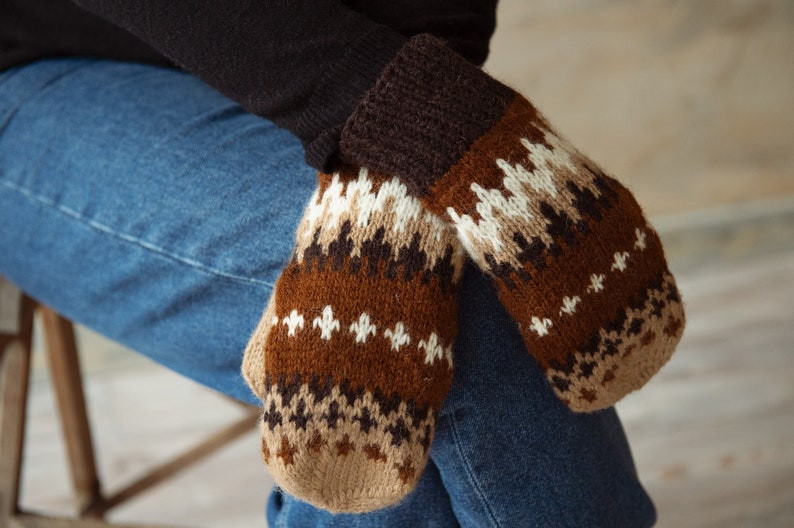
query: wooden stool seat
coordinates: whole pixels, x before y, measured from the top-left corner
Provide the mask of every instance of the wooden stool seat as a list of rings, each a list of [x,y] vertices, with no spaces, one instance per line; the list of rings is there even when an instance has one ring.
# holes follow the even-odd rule
[[[0,528],[94,528],[131,525],[111,524],[103,519],[107,511],[172,476],[179,471],[195,463],[253,428],[258,411],[255,407],[243,404],[248,410],[244,417],[222,429],[188,451],[157,467],[112,494],[103,494],[97,471],[72,323],[55,312],[31,299],[0,275]],[[21,467],[24,445],[26,408],[30,371],[32,331],[35,313],[39,315],[46,341],[49,370],[57,404],[71,476],[76,518],[59,518],[21,511],[19,507],[19,492],[22,474]]]

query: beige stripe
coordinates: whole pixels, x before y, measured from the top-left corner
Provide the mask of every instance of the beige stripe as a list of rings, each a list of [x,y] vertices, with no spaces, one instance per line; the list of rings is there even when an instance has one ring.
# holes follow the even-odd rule
[[[263,454],[270,473],[279,485],[287,491],[320,507],[334,511],[365,511],[386,506],[398,501],[415,486],[427,462],[436,418],[432,413],[418,424],[411,424],[405,404],[387,416],[382,414],[373,396],[367,393],[351,402],[335,387],[327,398],[317,400],[305,384],[290,402],[284,402],[274,387],[265,397],[265,409],[269,409],[271,404],[283,414],[283,424],[272,428],[265,420],[261,424]],[[387,429],[398,424],[399,418],[410,433],[410,438],[397,447]],[[289,419],[302,403],[303,411],[312,415],[302,427]],[[365,431],[355,419],[365,408],[369,410],[374,423]],[[333,428],[324,417],[330,413],[333,403],[339,416]]]
[[[420,201],[409,195],[406,187],[396,178],[381,182],[370,177],[367,169],[362,168],[355,179],[345,180],[351,174],[335,173],[321,192],[317,191],[313,196],[298,229],[296,240],[295,256],[298,262],[303,261],[305,251],[314,241],[315,234],[319,231],[319,243],[326,254],[330,245],[338,239],[345,222],[350,222],[352,229],[349,240],[354,244],[349,256],[362,257],[362,244],[373,239],[379,229],[384,228],[384,241],[391,245],[393,259],[397,260],[400,250],[410,245],[416,232],[421,235],[419,247],[427,256],[427,267],[431,269],[443,258],[454,235],[454,231],[437,216],[425,210]],[[453,262],[458,276],[462,265],[462,255]]]
[[[570,372],[549,369],[546,374],[558,397],[574,410],[587,412],[605,408],[613,405],[627,394],[642,387],[671,357],[683,333],[685,318],[682,304],[667,299],[667,291],[675,285],[672,276],[667,275],[661,289],[651,292],[643,308],[635,310],[627,310],[627,320],[620,332],[608,332],[602,328],[599,333],[601,344],[597,352],[584,354],[577,351],[574,355],[574,365]],[[629,327],[636,318],[644,321],[638,333],[628,334]],[[660,301],[664,303],[661,316],[652,315],[654,308],[653,301]],[[606,342],[621,342],[616,354],[607,350]],[[563,390],[555,385],[555,377],[567,381],[568,387]]]
[[[667,269],[660,240],[654,231],[646,224],[641,211],[629,192],[615,182],[614,189],[618,196],[615,206],[602,211],[602,221],[590,221],[591,233],[577,236],[578,242],[574,248],[566,248],[558,258],[547,256],[545,268],[539,273],[530,263],[524,268],[532,278],[531,283],[523,284],[520,278],[514,277],[515,282],[522,285],[517,289],[510,289],[500,280],[497,284],[500,298],[510,314],[521,323],[529,324],[532,316],[554,320],[546,335],[541,336],[526,326],[523,332],[527,345],[545,369],[554,361],[565,363],[571,350],[577,350],[588,341],[593,330],[605,325],[614,319],[617,312],[641,300],[647,289],[659,281]],[[580,296],[581,302],[574,316],[559,316],[560,302],[565,296]],[[625,271],[611,269],[616,253],[623,253],[628,249],[630,254]],[[636,226],[643,226],[645,249],[641,251],[631,250],[636,242]]]
[[[547,122],[523,97],[517,97],[509,106],[501,120],[486,134],[475,142],[457,164],[442,178],[434,184],[426,201],[431,210],[449,215],[458,230],[461,241],[474,261],[483,269],[488,269],[485,254],[491,254],[498,264],[509,264],[518,269],[522,264],[515,258],[520,249],[513,238],[516,232],[528,240],[538,237],[548,246],[554,242],[540,209],[542,202],[550,205],[558,214],[565,213],[575,222],[581,218],[574,196],[566,186],[571,182],[599,197],[594,175],[584,166],[596,166],[548,126]]]

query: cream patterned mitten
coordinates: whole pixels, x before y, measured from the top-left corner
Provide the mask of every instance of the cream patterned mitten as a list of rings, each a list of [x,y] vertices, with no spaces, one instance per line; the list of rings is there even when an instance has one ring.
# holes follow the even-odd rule
[[[277,283],[269,303],[245,353],[243,373],[250,386],[263,402],[262,451],[265,463],[278,485],[294,496],[332,512],[365,512],[396,503],[415,487],[428,458],[438,413],[452,379],[452,345],[457,327],[457,286],[465,256],[452,227],[425,209],[400,180],[355,167],[342,167],[336,174],[319,174],[319,185],[299,225],[294,255]]]

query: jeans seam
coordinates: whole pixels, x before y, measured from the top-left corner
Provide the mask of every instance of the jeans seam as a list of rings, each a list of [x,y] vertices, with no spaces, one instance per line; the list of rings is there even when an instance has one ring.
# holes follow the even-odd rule
[[[197,261],[171,253],[160,247],[137,238],[117,231],[99,222],[83,217],[77,212],[67,207],[57,204],[53,201],[37,195],[26,189],[3,180],[3,186],[22,195],[28,199],[36,202],[64,215],[76,220],[82,224],[102,233],[136,246],[144,250],[212,275],[244,283],[262,285],[272,289],[274,285],[270,282],[251,278],[229,273],[207,266]]]
[[[42,84],[38,88],[39,93],[52,86],[64,78],[85,67],[87,61],[83,60],[75,66],[71,67],[67,70],[59,73]],[[23,101],[16,101],[16,104],[11,109],[7,115],[0,124],[0,134],[4,131],[15,117],[24,103]],[[15,72],[8,77],[15,75],[17,73]]]
[[[469,463],[468,459],[464,454],[461,447],[462,443],[458,429],[457,422],[454,416],[454,413],[450,413],[449,419],[456,450],[458,453],[467,476],[472,483],[480,501],[484,504],[487,513],[496,528],[501,528],[501,524],[498,520],[478,480],[474,471]]]

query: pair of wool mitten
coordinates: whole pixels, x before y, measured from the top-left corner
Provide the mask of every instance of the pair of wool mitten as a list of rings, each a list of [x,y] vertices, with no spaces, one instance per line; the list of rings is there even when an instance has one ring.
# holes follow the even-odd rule
[[[333,175],[320,174],[320,186],[302,220],[293,259],[281,278],[245,354],[244,374],[263,402],[262,452],[272,476],[287,492],[330,511],[363,512],[394,504],[414,487],[427,460],[437,414],[451,381],[457,281],[466,255],[492,279],[501,301],[519,327],[528,352],[535,358],[557,396],[574,412],[603,410],[646,383],[670,358],[684,330],[683,306],[658,238],[631,193],[563,139],[529,101],[456,55],[432,36],[420,35],[409,40],[388,65],[344,127],[339,151],[346,165]]]

